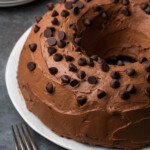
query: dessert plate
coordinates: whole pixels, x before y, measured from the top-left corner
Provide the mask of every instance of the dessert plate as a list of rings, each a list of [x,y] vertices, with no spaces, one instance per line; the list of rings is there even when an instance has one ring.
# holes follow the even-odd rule
[[[8,7],[22,5],[33,1],[35,0],[0,0],[0,7]]]
[[[19,57],[23,46],[31,30],[31,28],[29,28],[21,37],[16,44],[13,49],[9,57],[6,68],[6,72],[5,77],[8,93],[13,104],[18,112],[31,128],[33,129],[38,133],[47,139],[58,145],[68,149],[75,150],[112,150],[112,147],[111,149],[105,148],[98,146],[91,146],[87,144],[83,144],[67,138],[61,137],[57,135],[53,132],[46,126],[32,113],[26,108],[26,105],[23,97],[18,86],[17,78],[17,72]],[[150,149],[150,147],[146,149]]]

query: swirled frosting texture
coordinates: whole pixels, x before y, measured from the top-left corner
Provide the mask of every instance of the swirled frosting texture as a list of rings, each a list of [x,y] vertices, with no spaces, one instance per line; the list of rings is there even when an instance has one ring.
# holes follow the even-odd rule
[[[77,141],[97,145],[101,145],[107,147],[129,148],[136,149],[150,145],[150,87],[149,78],[150,42],[150,16],[143,11],[140,7],[143,0],[130,0],[129,5],[123,5],[122,2],[114,3],[109,0],[81,0],[71,4],[66,2],[48,6],[49,10],[42,18],[38,19],[26,41],[20,56],[18,71],[18,83],[25,100],[28,109],[36,115],[52,130],[59,135],[73,139]],[[91,55],[98,55],[105,59],[120,56],[129,56],[135,59],[136,62],[124,66],[110,65],[103,63],[90,59],[94,65],[88,62]],[[66,54],[73,57],[72,61],[66,59]],[[82,74],[78,71],[83,71],[86,75],[83,80],[81,77]],[[68,12],[68,16],[61,15],[64,10]],[[147,59],[141,63],[138,60],[143,57]],[[114,71],[120,74],[119,80],[115,75]],[[58,36],[59,30],[64,32]],[[132,92],[134,86],[137,92]],[[79,46],[81,51],[76,51]],[[76,69],[71,66],[71,64],[75,65]],[[130,85],[130,88],[126,88]],[[81,39],[81,44],[79,43]]]

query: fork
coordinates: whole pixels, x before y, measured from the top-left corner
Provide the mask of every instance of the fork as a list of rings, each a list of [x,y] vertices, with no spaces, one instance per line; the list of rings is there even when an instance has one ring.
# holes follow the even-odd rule
[[[15,145],[16,150],[19,150],[19,146],[18,143],[16,134],[17,136],[18,135],[19,142],[21,149],[22,150],[26,150],[27,147],[27,150],[32,150],[33,147],[33,150],[37,150],[36,146],[33,139],[31,135],[28,127],[26,123],[25,122],[23,127],[22,123],[21,126],[22,136],[19,128],[16,124],[16,126],[17,134],[15,132],[14,126],[11,126],[12,130],[13,138]],[[25,130],[26,129],[26,132],[25,134]],[[23,139],[24,138],[24,141],[23,143]],[[31,146],[29,145],[32,145],[32,149]],[[24,130],[24,127],[26,128]],[[22,137],[23,136],[24,137],[22,139]],[[28,138],[27,136],[28,134]],[[29,143],[30,140],[30,144]],[[27,146],[24,146],[25,145]]]

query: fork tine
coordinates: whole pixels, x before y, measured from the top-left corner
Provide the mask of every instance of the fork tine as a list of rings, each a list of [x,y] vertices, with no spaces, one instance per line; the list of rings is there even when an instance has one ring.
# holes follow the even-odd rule
[[[16,125],[18,135],[20,144],[22,150],[26,150],[25,149],[22,138],[20,134],[20,132],[18,126]]]
[[[15,127],[11,126],[13,135],[13,139],[14,141],[16,150],[19,150],[19,148],[16,136],[14,129],[14,128]]]
[[[22,124],[21,127],[23,135],[25,142],[26,145],[28,150],[31,150],[29,143],[27,139],[27,137],[24,130]]]
[[[33,148],[33,150],[37,150],[37,148],[31,135],[28,127],[26,123],[24,123],[25,125],[26,130],[28,134],[29,138]]]

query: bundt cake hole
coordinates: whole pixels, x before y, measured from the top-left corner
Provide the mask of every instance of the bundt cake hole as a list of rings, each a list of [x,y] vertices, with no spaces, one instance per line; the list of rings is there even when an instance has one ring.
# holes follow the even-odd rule
[[[137,51],[132,51],[130,44],[131,46],[132,44],[133,49],[135,48],[136,50],[141,49],[134,45],[136,38],[134,42],[132,38],[132,40],[128,40],[128,36],[127,38],[128,32],[131,32],[132,34],[132,30],[126,31],[128,30],[122,30],[124,31],[118,30],[117,32],[117,30],[109,32],[105,30],[98,32],[99,31],[94,29],[92,32],[92,26],[91,29],[88,29],[83,33],[81,47],[85,50],[86,54],[90,57],[93,55],[97,55],[101,58],[105,59],[108,63],[108,64],[115,65],[117,64],[118,60],[125,62],[125,64],[131,63],[135,63],[138,59],[136,54],[135,52]],[[123,46],[125,47],[122,47]]]
[[[143,43],[143,39],[139,38],[142,36],[143,38],[144,36],[144,41],[148,41],[147,37],[142,35],[144,35],[145,34],[138,31],[136,31],[135,27],[134,29],[130,28],[124,21],[120,23],[117,19],[117,15],[112,21],[110,17],[106,25],[106,20],[102,21],[102,20],[98,15],[94,20],[93,18],[92,25],[89,27],[85,27],[87,28],[83,31],[79,31],[81,32],[76,35],[81,35],[82,33],[82,38],[81,45],[80,45],[84,51],[85,49],[86,54],[90,57],[94,55],[98,55],[99,57],[104,59],[111,65],[116,65],[118,60],[122,60],[125,64],[134,63],[138,61],[137,51],[139,53],[144,46],[142,43]],[[137,35],[133,37],[132,35]],[[98,28],[101,27],[101,30]]]

